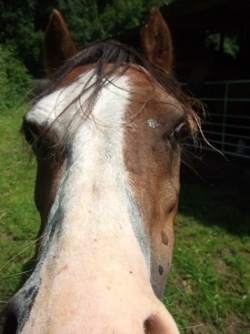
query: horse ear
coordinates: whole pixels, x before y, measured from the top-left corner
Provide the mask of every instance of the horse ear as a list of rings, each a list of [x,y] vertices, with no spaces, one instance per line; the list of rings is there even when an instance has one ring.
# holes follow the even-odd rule
[[[142,28],[141,33],[141,43],[144,51],[149,61],[158,66],[163,68],[168,71],[172,69],[173,63],[173,48],[171,36],[170,31],[158,8],[152,8],[150,12],[148,21],[146,25]]]
[[[75,43],[71,34],[60,12],[54,9],[51,16],[47,29],[45,33],[44,45],[44,49],[45,67],[50,77],[58,70],[57,69],[61,66],[71,57],[76,54],[77,50],[76,49]]]

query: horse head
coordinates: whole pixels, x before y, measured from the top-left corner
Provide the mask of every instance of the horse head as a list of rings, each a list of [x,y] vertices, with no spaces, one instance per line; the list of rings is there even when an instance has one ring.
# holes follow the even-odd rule
[[[53,83],[26,114],[23,120],[23,129],[27,142],[31,145],[37,160],[37,173],[35,191],[35,202],[41,218],[41,227],[37,243],[37,263],[31,276],[8,304],[3,315],[3,334],[30,333],[93,333],[142,334],[179,333],[174,320],[161,301],[165,289],[166,279],[171,263],[174,241],[173,225],[178,205],[179,189],[179,174],[182,146],[187,137],[194,135],[199,121],[192,108],[189,98],[184,95],[170,72],[173,61],[172,43],[169,30],[158,9],[153,8],[150,13],[149,19],[141,33],[142,54],[117,42],[100,42],[89,45],[77,52],[73,39],[60,13],[54,10],[46,33],[45,42],[46,66]]]

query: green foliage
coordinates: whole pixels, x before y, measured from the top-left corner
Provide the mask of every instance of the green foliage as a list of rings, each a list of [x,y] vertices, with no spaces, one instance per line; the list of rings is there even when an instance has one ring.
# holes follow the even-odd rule
[[[230,56],[236,59],[239,55],[240,41],[239,42],[240,37],[238,32],[233,32],[229,33],[226,33],[224,37],[223,43],[221,46],[221,34],[219,33],[215,33],[208,35],[205,42],[207,47],[207,48],[212,47],[213,47],[213,49],[217,51],[221,51]]]
[[[37,63],[40,58],[41,41],[42,35],[41,31],[37,31],[35,26],[35,22],[36,2],[35,0],[2,0],[0,3],[1,21],[0,40],[0,44],[4,44],[13,50],[18,56],[20,60],[24,62],[26,66],[30,67],[32,70],[32,64]]]
[[[133,1],[133,0],[128,1],[118,0],[114,0],[111,5],[109,4],[106,6],[105,11],[101,14],[100,19],[106,33],[114,34],[121,31],[132,28],[140,24],[142,17],[143,10],[145,10],[145,6],[141,0],[137,0]]]
[[[0,45],[0,112],[4,109],[12,106],[19,100],[25,96],[27,96],[27,93],[31,85],[31,79],[26,68],[16,57],[14,53],[11,49],[4,45]]]
[[[142,23],[146,14],[152,6],[160,6],[170,1],[158,0],[111,0],[107,1],[89,0],[45,0],[41,1],[31,0],[1,0],[0,5],[1,19],[0,44],[4,44],[14,50],[20,59],[34,76],[43,76],[42,47],[42,38],[51,13],[54,7],[61,11],[70,29],[73,33],[76,41],[79,46],[98,39],[104,39],[111,36],[115,36],[125,30],[136,26]]]
[[[102,25],[99,18],[97,3],[96,1],[86,0],[80,0],[76,2],[72,0],[66,2],[58,1],[57,7],[62,13],[79,46],[87,42],[92,41],[99,38],[104,38],[105,36]]]
[[[77,2],[73,0],[68,0],[67,2],[58,0],[54,4],[63,14],[79,46],[97,39],[104,39],[111,36],[115,36],[124,31],[132,28],[142,23],[145,15],[146,15],[152,6],[160,6],[165,2],[162,0],[153,0],[149,1],[145,0],[117,0],[103,1],[101,5],[99,1],[85,0],[78,0]]]
[[[24,263],[30,259],[34,252],[34,240],[39,227],[39,223],[38,215],[35,208],[33,197],[35,173],[35,167],[34,163],[29,163],[30,155],[23,143],[20,133],[21,122],[26,109],[13,101],[11,108],[0,109],[0,152],[1,152],[0,165],[0,231],[0,308],[4,306],[3,301],[7,301],[19,284]]]

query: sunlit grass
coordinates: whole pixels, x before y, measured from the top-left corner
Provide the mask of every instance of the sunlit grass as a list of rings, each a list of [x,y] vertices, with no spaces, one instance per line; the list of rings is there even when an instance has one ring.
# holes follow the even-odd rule
[[[34,240],[39,227],[38,224],[38,216],[34,206],[33,195],[35,172],[34,163],[30,162],[30,156],[20,133],[20,128],[25,107],[13,109],[0,110],[0,191],[1,195],[0,204],[0,300],[0,307],[12,296],[20,280],[23,269],[23,265],[30,259],[34,251]]]

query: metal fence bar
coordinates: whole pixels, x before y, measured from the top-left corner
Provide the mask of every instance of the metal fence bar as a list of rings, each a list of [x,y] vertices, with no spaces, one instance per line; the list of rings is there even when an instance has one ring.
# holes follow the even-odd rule
[[[250,159],[250,80],[225,80],[223,81],[206,82],[205,87],[213,86],[214,87],[218,86],[220,88],[209,91],[210,96],[208,98],[204,97],[200,100],[205,101],[208,106],[209,111],[209,104],[219,102],[219,105],[213,104],[213,112],[209,116],[207,124],[207,130],[205,127],[204,132],[209,142],[226,155],[236,156]],[[206,145],[202,149],[210,151],[214,149]],[[242,94],[249,94],[249,98],[247,97],[242,98]],[[212,95],[213,91],[216,91],[217,98]],[[218,108],[218,113],[215,113],[216,108]],[[237,97],[237,92],[239,92],[239,97]],[[217,119],[221,117],[221,122]],[[240,102],[239,106],[236,105]],[[233,125],[232,122],[236,122]]]
[[[230,84],[226,83],[225,84],[224,101],[223,109],[224,113],[223,117],[222,132],[222,152],[224,149],[225,134],[226,128],[227,112],[227,108],[228,100],[227,102],[228,96],[228,85]]]
[[[233,115],[232,115],[228,114],[227,117],[229,118],[244,119],[248,120],[249,119],[250,121],[250,116]],[[222,117],[223,115],[224,114],[219,114],[209,113],[209,116],[218,117]],[[250,103],[250,100],[249,101]]]
[[[218,102],[223,102],[225,101],[224,98],[214,98],[204,97],[200,99],[201,101]],[[247,98],[231,98],[229,99],[228,100],[228,101],[233,102],[249,102],[249,99]]]
[[[230,84],[243,84],[250,83],[250,79],[244,79],[240,80],[224,80],[212,81],[208,81],[204,84],[213,85],[218,85],[227,83]]]

